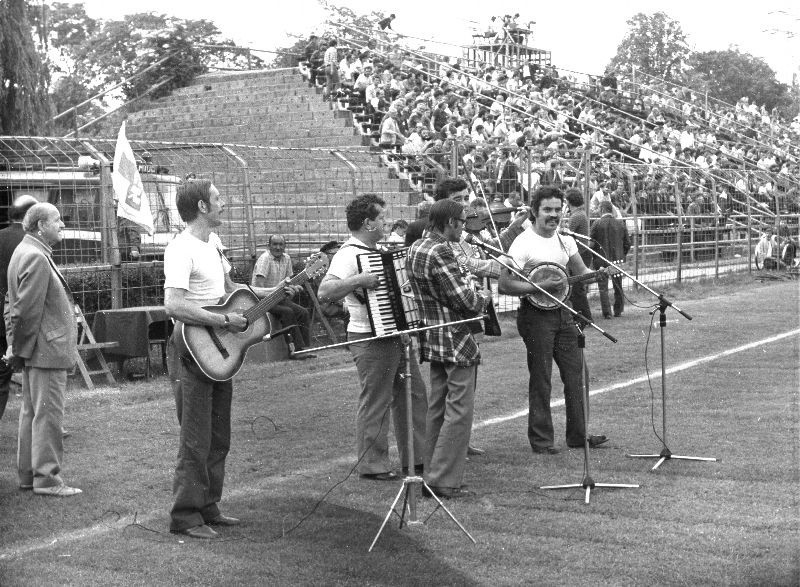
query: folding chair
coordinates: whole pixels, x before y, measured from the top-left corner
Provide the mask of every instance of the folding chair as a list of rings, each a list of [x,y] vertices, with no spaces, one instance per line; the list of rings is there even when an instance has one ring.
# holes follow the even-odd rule
[[[76,303],[74,309],[79,332],[78,341],[78,356],[77,365],[82,375],[88,389],[94,389],[94,385],[92,379],[92,375],[104,375],[109,385],[116,385],[116,382],[110,370],[107,362],[102,352],[105,349],[111,349],[119,346],[119,342],[97,342],[90,328],[80,307]],[[88,355],[87,360],[93,356],[98,361],[100,368],[96,370],[89,370],[81,353],[88,350]]]

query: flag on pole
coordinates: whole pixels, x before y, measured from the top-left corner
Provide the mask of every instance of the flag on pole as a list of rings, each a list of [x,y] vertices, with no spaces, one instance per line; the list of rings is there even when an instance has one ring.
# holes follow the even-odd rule
[[[115,151],[112,178],[113,187],[118,202],[117,207],[117,216],[126,218],[145,229],[151,236],[154,232],[154,224],[148,196],[144,189],[131,146],[126,137],[126,122],[123,122],[118,135]]]

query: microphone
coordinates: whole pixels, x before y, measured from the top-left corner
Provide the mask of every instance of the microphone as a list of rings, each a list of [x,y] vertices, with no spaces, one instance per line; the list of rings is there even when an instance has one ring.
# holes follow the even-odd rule
[[[485,243],[478,238],[471,234],[465,234],[464,240],[469,243],[477,246],[492,254],[507,257],[514,259],[505,252],[492,246]]]
[[[577,233],[565,228],[559,228],[558,233],[565,236],[570,236],[574,238],[577,238],[589,241],[595,240],[590,237],[579,233]]]

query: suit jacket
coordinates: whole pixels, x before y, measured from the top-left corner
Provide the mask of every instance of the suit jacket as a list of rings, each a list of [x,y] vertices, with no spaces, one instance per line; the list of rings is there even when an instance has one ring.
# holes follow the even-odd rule
[[[611,261],[624,260],[631,246],[631,243],[625,222],[614,218],[610,215],[605,215],[592,224],[590,235],[595,241],[592,246],[594,250]],[[607,266],[607,263],[595,257],[595,267],[602,267]]]
[[[50,247],[27,233],[12,255],[8,270],[8,315],[10,330],[13,340],[9,341],[14,355],[23,358],[26,366],[57,369],[71,369],[77,360],[77,327],[73,304],[52,261]]]
[[[23,239],[25,233],[21,223],[15,222],[0,231],[0,297],[4,296],[8,289],[7,284],[7,271],[12,254],[16,248]]]

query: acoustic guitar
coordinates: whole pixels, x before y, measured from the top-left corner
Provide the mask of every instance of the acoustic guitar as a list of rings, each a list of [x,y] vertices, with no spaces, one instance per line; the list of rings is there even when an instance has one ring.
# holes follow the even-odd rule
[[[203,307],[209,311],[221,315],[235,313],[242,314],[248,321],[247,329],[239,331],[202,325],[180,324],[182,338],[189,352],[203,373],[210,379],[216,381],[225,381],[232,378],[240,370],[248,349],[261,341],[273,332],[273,320],[267,312],[287,297],[282,286],[261,300],[247,288],[236,289],[222,304]],[[328,257],[323,253],[317,253],[308,259],[303,270],[291,277],[286,285],[301,285],[326,271],[328,266]]]
[[[552,262],[541,262],[532,266],[528,274],[528,278],[535,283],[550,277],[562,277],[562,286],[556,291],[548,292],[559,301],[563,303],[569,298],[573,284],[586,281],[596,280],[599,275],[604,274],[611,276],[621,273],[614,264],[593,272],[577,276],[569,276],[567,270],[562,265]],[[534,307],[543,310],[551,310],[558,307],[557,303],[540,291],[524,296]]]

